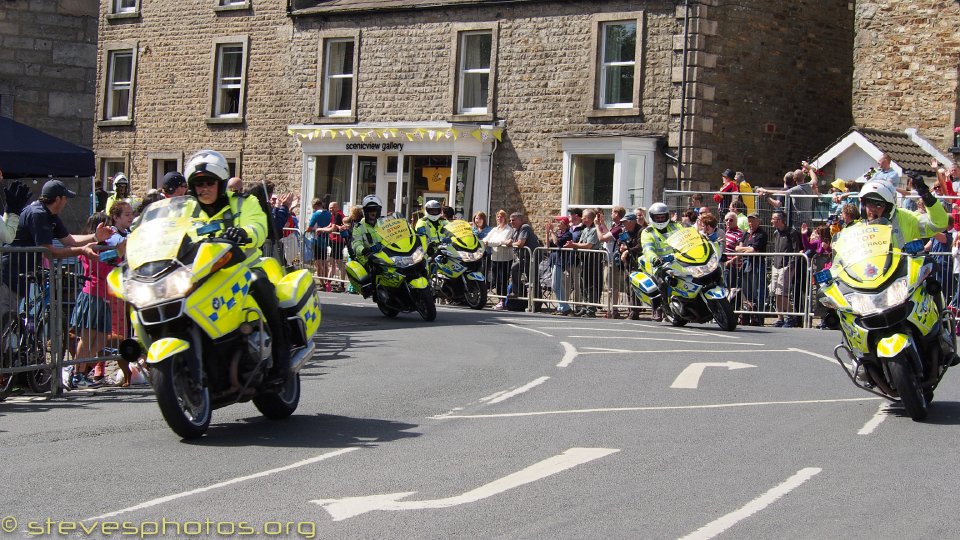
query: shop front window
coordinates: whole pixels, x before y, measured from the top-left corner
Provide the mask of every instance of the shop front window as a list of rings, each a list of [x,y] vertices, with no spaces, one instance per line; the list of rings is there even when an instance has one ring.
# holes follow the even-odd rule
[[[469,221],[472,216],[474,181],[476,166],[476,157],[459,157],[458,162],[455,190],[455,203],[454,207],[457,214]]]
[[[406,192],[407,198],[408,214],[422,213],[423,204],[429,200],[437,200],[444,206],[448,206],[452,203],[449,199],[451,172],[451,156],[410,156],[407,161],[407,170],[410,174]]]
[[[342,203],[348,200],[350,195],[350,188],[352,155],[321,155],[315,157],[314,170],[314,196],[322,199],[328,195],[331,201]]]
[[[611,205],[613,200],[613,188],[615,156],[611,154],[577,154],[571,156],[571,169],[569,199],[569,205],[576,207],[591,207]]]

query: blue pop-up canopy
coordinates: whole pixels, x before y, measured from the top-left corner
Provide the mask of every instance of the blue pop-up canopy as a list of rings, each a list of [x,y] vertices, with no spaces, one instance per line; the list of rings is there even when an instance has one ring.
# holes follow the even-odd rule
[[[90,150],[71,143],[5,117],[0,117],[0,170],[6,178],[69,177],[92,177],[95,173],[95,162],[94,153]]]

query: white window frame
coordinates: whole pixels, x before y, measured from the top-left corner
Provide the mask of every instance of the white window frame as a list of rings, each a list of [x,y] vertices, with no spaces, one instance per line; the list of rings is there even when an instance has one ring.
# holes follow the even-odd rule
[[[135,112],[136,77],[138,53],[138,44],[134,42],[119,42],[117,43],[108,43],[103,46],[103,52],[101,92],[100,106],[102,107],[97,124],[101,127],[116,126],[132,126]],[[130,80],[117,81],[114,76],[116,65],[116,61],[120,56],[130,54]],[[129,90],[126,104],[127,114],[123,116],[115,116],[113,112],[116,104],[116,92],[125,90]]]
[[[221,12],[243,10],[251,8],[251,0],[214,0],[214,6],[213,8],[215,12]]]
[[[569,208],[598,208],[609,211],[614,206],[621,205],[631,210],[639,206],[647,207],[651,204],[655,186],[654,168],[657,142],[655,138],[619,137],[597,137],[595,138],[566,138],[561,140],[563,152],[561,205],[561,214],[565,215]],[[611,204],[605,205],[583,204],[571,204],[571,188],[574,157],[580,155],[614,155],[614,165]]]
[[[139,13],[140,7],[140,0],[112,0],[111,2],[112,6],[111,13],[116,14],[124,14]]]
[[[449,111],[447,121],[452,122],[492,122],[495,116],[496,96],[497,59],[499,24],[495,22],[478,22],[480,23],[456,24],[451,27],[452,36],[450,44],[449,63]],[[488,33],[491,41],[488,68],[469,71],[487,74],[487,97],[485,107],[463,108],[463,94],[465,70],[463,68],[467,48],[464,44],[467,36]]]
[[[129,176],[129,156],[128,152],[116,151],[102,150],[98,152],[99,159],[98,164],[99,169],[98,184],[106,191],[112,191],[111,178],[116,172],[123,172]]]
[[[352,36],[344,37],[330,37],[322,39],[323,47],[322,78],[321,105],[321,116],[341,120],[345,117],[355,116],[356,104],[356,73],[358,49],[358,41]],[[334,85],[334,80],[338,86],[348,79],[350,80],[350,109],[330,109],[329,104],[330,94]],[[343,64],[331,62],[331,53],[333,46],[342,45],[353,43],[353,53],[350,64],[350,73],[332,73],[332,69],[338,69]]]
[[[459,55],[458,70],[457,95],[457,113],[463,115],[470,115],[487,114],[488,108],[490,87],[489,78],[491,74],[490,68],[491,64],[493,38],[492,31],[486,30],[481,30],[477,31],[469,31],[459,32],[458,57]],[[487,58],[486,67],[476,68],[470,69],[465,67],[467,55],[469,51],[467,44],[468,38],[473,36],[489,36],[491,41],[491,50],[490,57]],[[487,99],[482,107],[466,107],[464,104],[464,90],[467,78],[472,75],[481,76],[485,75],[488,77],[487,82]]]
[[[636,116],[641,114],[640,105],[640,90],[642,86],[641,76],[643,72],[643,38],[645,34],[644,21],[644,13],[640,12],[594,14],[592,30],[594,50],[590,74],[590,105],[587,117],[622,116]],[[625,24],[635,25],[636,38],[635,40],[634,61],[607,61],[606,50],[607,29],[612,26]],[[606,103],[607,67],[629,67],[633,68],[633,85],[629,102]]]
[[[208,123],[240,123],[244,122],[245,102],[245,92],[247,77],[248,54],[249,50],[248,44],[249,40],[247,36],[231,36],[215,39],[213,45],[211,72],[212,76]],[[222,73],[224,54],[227,50],[239,48],[240,60],[240,74],[226,76]],[[224,112],[222,92],[226,90],[238,90],[237,110],[233,112]]]
[[[105,110],[105,120],[132,120],[132,113],[131,106],[133,90],[133,73],[134,53],[133,49],[121,49],[108,52],[108,63],[107,86]],[[129,62],[129,78],[123,81],[117,80],[118,62],[121,58],[126,58]],[[119,106],[121,101],[125,101],[126,114],[114,114],[115,109]],[[126,99],[118,99],[118,93],[127,91]]]

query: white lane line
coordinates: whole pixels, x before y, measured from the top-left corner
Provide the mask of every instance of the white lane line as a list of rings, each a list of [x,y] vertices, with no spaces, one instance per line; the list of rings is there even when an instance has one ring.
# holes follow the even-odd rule
[[[892,411],[890,402],[882,401],[877,411],[871,419],[858,431],[857,435],[869,435],[889,416]]]
[[[810,351],[798,348],[791,348],[787,351],[797,352],[825,360],[832,363],[837,364],[838,362],[836,358],[827,356]]]
[[[730,344],[729,342],[723,341],[698,341],[687,339],[673,339],[665,338],[643,337],[637,337],[617,336],[616,340],[633,340],[656,341],[660,341],[686,343],[717,344]],[[598,335],[573,335],[568,338],[589,339],[610,339],[610,336]],[[739,342],[735,345],[740,345],[763,346],[768,344],[763,343]]]
[[[666,330],[658,327],[643,326],[643,328],[652,328],[649,330],[642,330],[635,328],[612,328],[602,327],[605,333],[612,332],[616,332],[636,334],[660,334],[677,336],[678,334],[722,338],[739,340],[743,337],[732,337],[726,334],[685,330],[684,332]],[[559,330],[572,331],[576,330],[591,331],[595,331],[599,327],[583,327],[567,326],[560,324],[552,326],[537,326],[537,328],[544,330]]]
[[[711,522],[690,534],[683,537],[679,540],[706,540],[716,537],[740,521],[749,517],[764,509],[803,484],[814,476],[820,473],[823,469],[810,467],[802,469],[782,483],[735,511]]]
[[[778,401],[711,404],[705,405],[668,406],[601,408],[526,412],[467,415],[439,415],[428,418],[433,419],[449,419],[454,418],[473,419],[519,417],[578,414],[622,412],[683,410],[721,409],[775,405],[797,405],[843,403],[870,401],[882,399],[878,397],[866,397],[864,398],[848,398],[817,400]]]
[[[548,376],[543,376],[520,387],[508,392],[504,393],[486,402],[489,404],[499,403],[523,393],[545,382],[551,378]]]
[[[554,337],[554,336],[545,332],[531,328],[520,326],[516,324],[509,323],[505,325],[508,326],[529,331],[537,333],[549,337]]]
[[[578,354],[577,350],[574,346],[567,342],[560,342],[564,349],[564,355],[560,363],[558,363],[556,367],[565,367],[569,366]]]
[[[663,350],[635,350],[604,348],[585,347],[579,353],[579,355],[606,354],[657,354],[680,353],[703,353],[703,349],[685,349]],[[791,349],[749,349],[745,350],[727,349],[718,349],[710,351],[711,355],[723,354],[762,353],[791,352]]]
[[[154,499],[123,509],[88,518],[83,521],[99,520],[113,517],[122,514],[155,506],[178,499],[202,493],[254,479],[261,478],[278,473],[309,465],[351,452],[360,449],[357,447],[350,447],[326,453],[282,467],[276,468],[229,480],[212,485]]]

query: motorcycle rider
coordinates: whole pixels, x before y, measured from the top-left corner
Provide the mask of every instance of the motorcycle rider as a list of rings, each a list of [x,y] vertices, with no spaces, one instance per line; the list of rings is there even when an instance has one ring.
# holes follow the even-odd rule
[[[380,244],[381,239],[376,227],[382,222],[382,201],[375,195],[371,194],[362,199],[361,204],[363,218],[360,222],[355,224],[351,232],[351,249],[357,256],[358,261],[363,264],[368,273],[367,277],[360,281],[361,288],[360,292],[364,298],[369,297],[373,290],[374,278],[379,269],[374,265],[368,263],[369,256],[373,253],[373,246]]]
[[[662,298],[666,298],[663,280],[656,275],[664,262],[662,257],[673,252],[672,248],[665,242],[668,236],[683,226],[669,219],[669,209],[666,204],[659,202],[650,206],[647,213],[650,217],[650,224],[641,234],[642,255],[639,262],[642,271],[656,280],[661,290],[661,297],[654,300],[652,319],[660,322],[663,318]]]
[[[894,248],[901,248],[912,240],[931,237],[947,228],[948,216],[940,201],[932,194],[920,174],[915,171],[908,170],[903,173],[910,178],[914,187],[927,209],[927,213],[919,213],[895,207],[897,191],[889,182],[881,179],[868,181],[861,190],[860,196],[862,219],[865,223],[891,225],[891,243]],[[940,292],[941,284],[931,275],[928,279],[928,289],[935,301],[938,309],[941,313],[944,308]],[[954,366],[960,363],[960,357],[954,351],[949,365]],[[944,336],[944,342],[947,347],[953,348],[953,340]]]
[[[104,212],[108,214],[115,201],[121,200],[125,200],[131,204],[134,208],[138,207],[140,202],[139,198],[132,197],[130,194],[130,184],[128,179],[123,172],[118,172],[113,178],[113,193],[108,197],[105,205]]]
[[[443,228],[449,222],[442,216],[443,208],[439,201],[435,200],[429,200],[424,206],[424,216],[417,221],[414,228],[420,233],[421,228],[425,230],[425,235],[428,242],[428,255],[433,255],[445,235]]]
[[[290,352],[289,343],[279,308],[275,288],[260,265],[261,247],[267,237],[268,218],[256,198],[241,196],[227,189],[227,182],[230,176],[228,164],[222,154],[212,150],[202,150],[190,157],[184,172],[188,186],[188,193],[198,200],[203,214],[201,218],[209,222],[221,222],[224,228],[221,237],[236,242],[247,257],[253,277],[250,291],[266,318],[272,336],[274,365],[273,374],[283,381],[288,376]]]

